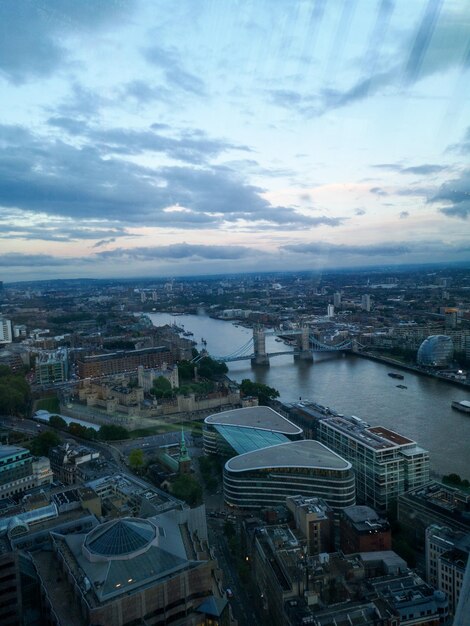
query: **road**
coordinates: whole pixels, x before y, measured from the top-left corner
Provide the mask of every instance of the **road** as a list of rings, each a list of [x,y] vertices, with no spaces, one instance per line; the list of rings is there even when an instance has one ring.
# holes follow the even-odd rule
[[[139,438],[114,444],[115,447],[118,448],[123,455],[128,456],[133,449],[140,448],[147,452],[149,452],[166,445],[178,445],[181,440],[181,431],[176,431],[167,433]],[[194,444],[192,436],[189,432],[184,434],[186,445],[191,448]]]
[[[233,597],[230,601],[233,614],[238,622],[239,626],[253,626],[260,623],[254,610],[252,601],[241,582],[238,573],[234,559],[229,549],[226,538],[223,532],[223,526],[226,520],[222,518],[208,518],[208,529],[209,543],[214,549],[219,566],[224,573],[225,588],[231,589],[233,593]]]

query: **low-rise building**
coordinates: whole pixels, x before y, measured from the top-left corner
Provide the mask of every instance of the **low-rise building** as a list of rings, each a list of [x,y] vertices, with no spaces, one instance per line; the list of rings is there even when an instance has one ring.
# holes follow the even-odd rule
[[[456,488],[450,487],[436,481],[431,481],[424,486],[400,495],[398,499],[397,510],[398,520],[403,528],[408,532],[410,539],[420,546],[424,546],[425,540],[425,531],[428,526],[435,524],[448,527],[453,530],[466,533],[470,531],[470,494]]]
[[[44,457],[33,457],[29,450],[18,446],[2,445],[0,448],[0,499],[7,498],[26,491],[35,487],[52,483],[53,477],[49,460]]]
[[[381,517],[370,507],[363,505],[357,505],[342,509],[339,515],[340,519],[339,529],[340,535],[340,548],[346,554],[361,552],[367,552],[391,550],[391,530],[389,522],[385,519]]]
[[[164,363],[171,365],[176,361],[172,351],[166,346],[147,348],[136,350],[125,350],[96,355],[86,356],[80,356],[77,360],[79,378],[97,377],[127,372],[136,372],[139,366],[146,368],[162,368]]]
[[[164,363],[161,369],[150,368],[146,370],[143,366],[139,366],[137,371],[139,388],[140,386],[146,394],[152,389],[154,381],[160,377],[164,378],[170,382],[172,389],[179,388],[179,383],[178,366],[167,367]]]
[[[454,531],[449,528],[431,524],[426,530],[425,556],[426,560],[426,572],[427,582],[448,595],[450,612],[454,614],[457,606],[463,582],[465,570],[470,551],[470,533]]]
[[[307,550],[309,555],[332,552],[334,549],[334,514],[333,510],[325,501],[320,498],[295,495],[286,498],[286,504],[288,509],[292,512],[296,527],[302,534],[305,538],[307,543]]]
[[[52,470],[56,478],[62,482],[69,485],[75,483],[80,476],[80,466],[91,461],[98,459],[100,456],[100,452],[82,445],[78,445],[74,443],[67,442],[53,448],[50,452],[50,462]]]

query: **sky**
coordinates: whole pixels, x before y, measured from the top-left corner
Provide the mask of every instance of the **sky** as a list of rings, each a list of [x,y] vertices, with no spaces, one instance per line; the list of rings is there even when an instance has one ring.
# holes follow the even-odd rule
[[[7,281],[59,278],[150,277],[288,270],[308,270],[439,262],[470,262],[470,0],[151,0],[1,0],[0,13],[0,279]]]

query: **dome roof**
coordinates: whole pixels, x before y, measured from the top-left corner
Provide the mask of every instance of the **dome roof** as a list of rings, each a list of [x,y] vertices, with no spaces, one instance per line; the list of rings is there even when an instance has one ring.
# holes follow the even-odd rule
[[[446,367],[452,359],[454,349],[451,337],[444,335],[432,335],[423,341],[418,350],[417,357],[417,363],[424,366],[439,367]]]
[[[108,522],[94,529],[87,535],[84,545],[85,550],[92,556],[111,558],[128,558],[133,555],[144,552],[150,547],[156,536],[156,527],[147,520],[135,518],[124,518]]]
[[[27,523],[17,516],[11,518],[8,525],[7,530],[7,534],[9,538],[21,535],[26,534],[29,530]]]

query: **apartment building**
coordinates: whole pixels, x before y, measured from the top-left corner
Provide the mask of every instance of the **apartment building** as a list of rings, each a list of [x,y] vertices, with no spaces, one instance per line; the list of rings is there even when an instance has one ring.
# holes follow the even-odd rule
[[[350,462],[356,474],[356,492],[358,502],[369,505],[380,511],[387,510],[400,494],[425,484],[429,479],[429,453],[410,439],[381,426],[372,427],[366,422],[354,416],[346,417],[336,415],[319,420],[317,431],[318,440]]]

